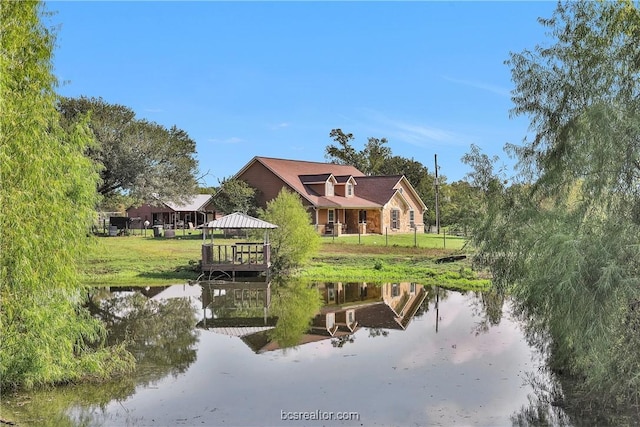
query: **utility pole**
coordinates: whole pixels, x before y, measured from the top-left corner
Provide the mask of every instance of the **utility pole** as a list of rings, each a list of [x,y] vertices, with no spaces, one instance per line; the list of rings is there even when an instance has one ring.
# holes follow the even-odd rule
[[[436,226],[437,234],[441,233],[440,232],[439,209],[439,198],[438,175],[437,154],[434,155],[435,163],[435,208],[436,222]]]

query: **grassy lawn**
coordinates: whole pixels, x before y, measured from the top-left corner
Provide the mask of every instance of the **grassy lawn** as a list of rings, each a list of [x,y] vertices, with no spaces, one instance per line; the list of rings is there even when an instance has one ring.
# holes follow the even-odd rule
[[[320,251],[297,273],[301,279],[313,281],[380,282],[414,281],[423,284],[431,284],[468,289],[478,289],[488,287],[488,280],[472,271],[468,260],[452,263],[436,264],[436,259],[446,256],[464,253],[464,239],[452,236],[446,238],[446,250],[442,236],[417,234],[417,247],[414,246],[414,234],[389,236],[388,241],[381,235],[362,236],[358,244],[358,236],[343,236],[339,238],[323,237]],[[198,234],[183,236],[179,235],[170,239],[139,236],[113,237],[99,237],[83,268],[86,283],[95,286],[121,286],[138,285],[149,286],[181,283],[198,277],[198,262],[201,256],[202,237]],[[226,239],[217,234],[215,242],[235,243],[238,239]]]
[[[385,236],[386,235],[365,235],[361,236],[355,235],[342,236],[334,238],[332,237],[323,237],[324,244],[346,245],[361,244],[365,246],[384,247],[388,249],[392,249],[396,247],[412,247],[434,249],[459,250],[462,249],[465,243],[465,239],[457,236],[440,234],[441,235],[418,233],[416,234],[397,234]]]
[[[479,274],[472,271],[470,259],[449,263],[437,263],[437,259],[452,255],[465,254],[464,240],[460,238],[453,238],[450,245],[447,237],[447,249],[442,248],[441,237],[430,235],[419,236],[418,247],[414,247],[413,235],[396,236],[394,245],[386,246],[378,244],[381,237],[384,243],[384,236],[367,236],[368,240],[362,239],[359,245],[357,236],[337,239],[325,238],[320,250],[300,273],[300,277],[310,281],[383,282],[412,281],[427,285],[437,285],[465,289],[486,289],[490,283],[486,274]]]
[[[197,277],[196,267],[201,255],[202,236],[194,235],[184,237],[180,236],[170,239],[149,237],[150,232],[147,237],[141,236],[109,237],[97,237],[95,246],[83,268],[86,283],[97,286],[154,285],[163,285],[181,283]]]

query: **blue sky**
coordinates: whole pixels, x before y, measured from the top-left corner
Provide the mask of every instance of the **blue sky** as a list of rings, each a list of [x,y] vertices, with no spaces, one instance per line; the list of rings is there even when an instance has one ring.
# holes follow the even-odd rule
[[[198,160],[208,186],[236,173],[255,155],[325,162],[324,151],[333,127],[355,134],[354,147],[361,149],[369,137],[387,138],[393,153],[420,161],[432,171],[435,153],[441,170],[450,182],[463,178],[468,169],[460,160],[473,142],[489,154],[501,154],[505,142],[520,143],[528,130],[527,118],[509,118],[511,74],[504,62],[511,52],[519,52],[545,42],[545,31],[536,18],[551,16],[555,2],[47,2],[47,10],[56,13],[44,22],[59,27],[53,67],[63,95],[96,97],[132,108],[138,117],[185,130],[197,144]]]

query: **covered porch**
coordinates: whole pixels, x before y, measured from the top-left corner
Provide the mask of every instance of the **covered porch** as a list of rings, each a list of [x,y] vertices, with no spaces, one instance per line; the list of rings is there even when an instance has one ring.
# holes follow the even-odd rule
[[[333,236],[360,234],[382,234],[382,208],[355,209],[351,208],[318,208],[316,211],[316,229],[319,234]]]

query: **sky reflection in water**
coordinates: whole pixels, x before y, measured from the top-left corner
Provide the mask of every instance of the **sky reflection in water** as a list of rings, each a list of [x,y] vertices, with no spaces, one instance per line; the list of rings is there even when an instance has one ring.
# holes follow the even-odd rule
[[[527,396],[533,390],[526,383],[527,375],[541,376],[538,367],[542,364],[525,342],[518,325],[505,315],[499,325],[489,328],[487,332],[478,334],[477,295],[447,292],[440,300],[437,334],[435,301],[428,302],[428,311],[413,319],[406,330],[389,330],[388,335],[371,337],[369,329],[364,327],[355,332],[354,340],[337,349],[329,339],[286,349],[257,354],[239,338],[204,330],[200,331],[196,359],[183,374],[165,377],[146,386],[137,388],[135,394],[120,402],[112,401],[103,408],[76,408],[74,417],[91,418],[91,424],[118,425],[241,425],[245,426],[288,425],[511,425],[510,417],[529,404]],[[340,421],[281,420],[282,412],[316,411],[357,412],[360,420]],[[168,289],[157,297],[189,295],[199,305],[200,288],[179,285]]]

